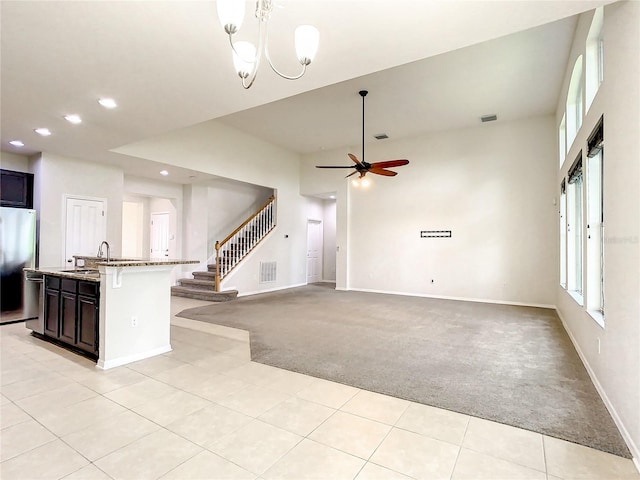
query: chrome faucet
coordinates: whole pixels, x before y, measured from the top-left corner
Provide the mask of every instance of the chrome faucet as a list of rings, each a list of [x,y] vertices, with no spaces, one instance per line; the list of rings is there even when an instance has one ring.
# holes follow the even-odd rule
[[[106,249],[107,253],[106,261],[109,262],[110,260],[110,247],[108,242],[107,241],[103,241],[100,245],[97,253],[97,257],[102,258],[103,254],[103,250],[102,249],[103,245],[106,245]]]

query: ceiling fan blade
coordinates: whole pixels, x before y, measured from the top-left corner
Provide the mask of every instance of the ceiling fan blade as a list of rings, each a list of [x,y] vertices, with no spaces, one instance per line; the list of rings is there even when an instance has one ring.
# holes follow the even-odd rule
[[[316,168],[356,168],[356,165],[350,165],[348,166],[316,166]]]
[[[358,160],[356,156],[350,153],[348,153],[349,158],[357,164],[360,165],[362,165],[362,163]]]
[[[382,168],[376,167],[370,167],[369,172],[380,175],[389,176],[393,176],[397,175],[397,172],[389,170],[386,170]]]
[[[370,165],[373,167],[385,168],[392,167],[396,167],[406,165],[410,162],[406,159],[400,159],[398,160],[393,160],[387,161],[375,162]]]
[[[346,176],[345,178],[347,178],[360,172],[357,171],[357,170],[353,172]],[[362,177],[362,174],[361,175]]]

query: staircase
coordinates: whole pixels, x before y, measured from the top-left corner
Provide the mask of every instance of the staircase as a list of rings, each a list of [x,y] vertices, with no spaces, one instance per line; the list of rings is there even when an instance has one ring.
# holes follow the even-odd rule
[[[216,242],[215,263],[207,265],[207,271],[197,271],[192,273],[193,279],[186,278],[178,280],[178,285],[171,287],[172,295],[213,302],[221,302],[235,299],[238,294],[237,290],[220,291],[220,282],[272,231],[276,224],[275,219],[275,197],[271,196],[266,203],[246,220],[221,242]]]
[[[200,300],[214,302],[222,302],[232,300],[237,297],[238,290],[231,290],[220,292],[215,291],[215,264],[210,264],[207,271],[198,271],[192,272],[193,278],[185,278],[178,280],[178,286],[171,286],[171,295],[176,296]]]

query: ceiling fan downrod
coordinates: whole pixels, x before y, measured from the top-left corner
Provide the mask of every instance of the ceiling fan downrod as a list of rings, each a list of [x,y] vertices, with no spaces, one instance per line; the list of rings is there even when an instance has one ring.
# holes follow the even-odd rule
[[[359,178],[363,178],[367,172],[385,176],[394,176],[398,173],[387,168],[391,168],[406,165],[410,162],[406,159],[403,159],[375,162],[371,164],[364,161],[365,155],[365,97],[369,92],[366,90],[362,90],[358,92],[362,99],[362,160],[360,160],[354,155],[350,153],[346,154],[355,164],[345,166],[343,165],[316,165],[316,168],[329,169],[353,169],[355,170],[344,178],[347,178],[356,174],[360,174]]]
[[[369,91],[365,90],[360,90],[359,94],[362,98],[362,151],[361,158],[363,163],[367,163],[365,161],[365,98]]]

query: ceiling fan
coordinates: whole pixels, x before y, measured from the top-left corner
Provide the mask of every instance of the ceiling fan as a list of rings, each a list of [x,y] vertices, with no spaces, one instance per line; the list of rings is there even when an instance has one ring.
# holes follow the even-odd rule
[[[385,176],[393,176],[397,175],[397,172],[387,169],[389,168],[407,165],[410,160],[402,159],[385,161],[370,163],[366,162],[364,158],[364,152],[365,118],[364,114],[365,108],[365,97],[369,92],[366,90],[362,90],[358,92],[362,99],[362,162],[355,155],[348,153],[349,158],[354,162],[354,165],[342,166],[316,166],[316,168],[352,168],[356,170],[345,177],[347,178],[359,172],[359,178],[363,178],[367,172]]]

